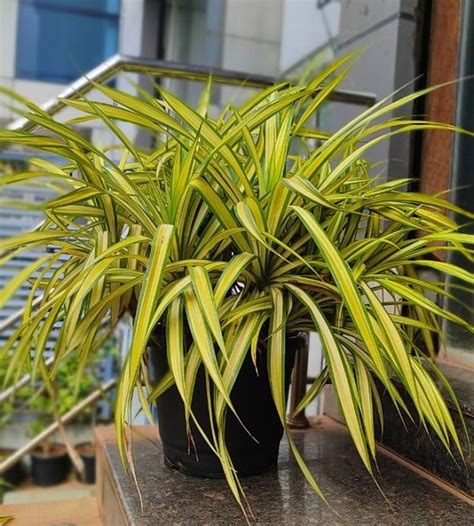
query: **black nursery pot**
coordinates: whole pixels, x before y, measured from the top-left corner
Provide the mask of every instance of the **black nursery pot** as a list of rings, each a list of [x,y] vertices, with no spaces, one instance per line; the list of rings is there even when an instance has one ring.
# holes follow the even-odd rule
[[[20,484],[26,477],[26,471],[23,463],[20,459],[19,461],[2,474],[0,478],[4,480],[8,485],[12,486],[16,486]],[[16,451],[13,449],[0,448],[0,457],[8,457]]]
[[[55,446],[49,451],[37,450],[32,452],[31,457],[31,475],[33,483],[40,486],[49,486],[58,484],[65,481],[70,471],[70,462],[65,448],[61,446]]]
[[[234,466],[240,476],[255,475],[271,469],[277,465],[279,447],[283,434],[283,428],[273,401],[268,377],[266,359],[266,349],[261,348],[257,357],[258,376],[249,354],[244,362],[231,394],[231,399],[239,417],[258,442],[251,437],[238,421],[231,411],[227,410],[226,429],[225,434],[227,447]],[[184,408],[181,398],[175,386],[166,391],[156,402],[160,435],[162,443],[165,463],[168,467],[189,475],[201,477],[220,478],[224,476],[220,461],[209,447],[191,420],[191,427],[195,449],[189,444],[185,429]],[[206,432],[211,437],[204,371],[202,365],[197,376],[193,394],[192,409],[199,423]],[[152,382],[157,382],[168,370],[166,351],[163,334],[155,334],[149,354],[150,375]],[[286,390],[288,390],[296,350],[304,344],[304,337],[297,335],[287,339],[286,365],[285,363]]]
[[[76,448],[84,464],[84,471],[82,476],[81,481],[87,484],[95,484],[96,478],[96,460],[95,449],[92,443],[85,443],[83,444],[79,444]]]

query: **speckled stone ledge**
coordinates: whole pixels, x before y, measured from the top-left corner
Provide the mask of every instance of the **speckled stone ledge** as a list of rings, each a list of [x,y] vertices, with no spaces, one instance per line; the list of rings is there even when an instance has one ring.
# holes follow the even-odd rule
[[[473,449],[474,435],[474,373],[466,369],[446,364],[440,364],[441,369],[447,378],[458,399],[470,441],[466,437],[463,423],[450,397],[445,394],[445,400],[451,412],[455,426],[459,436],[465,459],[464,463],[459,454],[455,454],[455,461],[449,454],[439,439],[431,432],[429,437],[422,425],[418,422],[412,422],[406,417],[404,423],[400,420],[400,416],[387,393],[381,390],[381,396],[384,415],[383,431],[378,434],[378,440],[383,444],[399,454],[421,466],[452,485],[457,487],[474,498],[474,453]],[[409,409],[414,415],[413,404],[400,384],[400,391]],[[444,389],[440,382],[440,389]]]
[[[257,524],[320,525],[464,525],[474,524],[474,508],[387,457],[379,456],[377,479],[385,494],[384,498],[369,475],[365,471],[344,428],[326,419],[308,431],[295,433],[294,437],[310,468],[324,492],[329,506],[316,496],[305,482],[284,441],[281,448],[279,467],[270,473],[245,479],[243,483]],[[136,474],[141,493],[143,505],[131,479],[126,475],[120,462],[111,430],[107,428],[98,429],[98,499],[103,521],[107,526],[210,525],[246,525],[241,511],[233,499],[224,481],[220,480],[192,478],[170,470],[163,465],[160,447],[152,427],[140,427],[134,443]]]

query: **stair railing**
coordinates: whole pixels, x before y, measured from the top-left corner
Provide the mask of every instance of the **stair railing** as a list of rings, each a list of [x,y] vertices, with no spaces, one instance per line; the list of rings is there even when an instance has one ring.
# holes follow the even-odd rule
[[[112,57],[82,76],[71,84],[56,97],[41,106],[44,111],[51,115],[56,114],[65,107],[64,100],[72,100],[82,97],[92,90],[96,84],[101,84],[111,80],[120,73],[133,73],[167,77],[192,81],[207,81],[211,75],[213,82],[230,85],[241,86],[249,88],[264,88],[276,83],[277,78],[205,66],[186,64],[175,62],[149,59],[118,54]],[[376,100],[374,94],[345,90],[334,90],[330,96],[330,101],[365,106],[371,106]],[[8,128],[12,130],[28,130],[37,126],[25,117],[12,122]]]

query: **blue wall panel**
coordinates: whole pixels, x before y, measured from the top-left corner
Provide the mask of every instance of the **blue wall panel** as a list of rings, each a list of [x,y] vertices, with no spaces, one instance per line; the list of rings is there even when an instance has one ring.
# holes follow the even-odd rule
[[[17,40],[16,74],[18,78],[61,83],[70,82],[85,73],[117,52],[118,42],[118,26],[120,6],[119,0],[21,0],[19,12]]]

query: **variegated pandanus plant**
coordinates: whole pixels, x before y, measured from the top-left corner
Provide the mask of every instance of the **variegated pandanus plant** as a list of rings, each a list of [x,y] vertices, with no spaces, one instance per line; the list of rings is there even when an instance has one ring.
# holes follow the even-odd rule
[[[448,213],[462,214],[470,221],[474,217],[439,197],[404,191],[409,179],[378,182],[364,156],[370,148],[396,135],[431,129],[468,133],[449,125],[407,117],[393,118],[393,112],[429,92],[431,88],[396,99],[384,98],[333,132],[316,129],[308,123],[349,71],[355,56],[348,54],[330,65],[309,82],[295,85],[284,81],[258,93],[236,108],[230,103],[217,119],[207,114],[211,83],[206,87],[196,110],[160,86],[157,96],[136,96],[99,84],[100,100],[64,100],[82,116],[78,119],[61,123],[27,100],[24,115],[37,125],[37,131],[0,131],[0,142],[61,156],[63,163],[32,159],[32,170],[1,176],[1,186],[20,184],[53,185],[61,194],[43,206],[44,220],[36,230],[0,241],[2,262],[38,247],[55,247],[12,279],[0,296],[3,305],[27,279],[32,284],[23,319],[0,353],[11,379],[29,371],[54,378],[60,363],[76,352],[84,366],[127,311],[133,315],[133,335],[122,369],[116,396],[115,422],[119,448],[124,463],[130,462],[124,430],[130,419],[131,397],[137,389],[145,412],[151,403],[173,386],[182,398],[188,430],[190,420],[204,432],[191,407],[197,369],[203,369],[209,382],[209,402],[216,428],[205,439],[217,454],[232,494],[246,512],[242,487],[226,446],[225,425],[227,415],[235,411],[230,395],[244,359],[256,356],[258,344],[264,338],[271,395],[286,432],[285,343],[287,335],[299,331],[316,331],[320,335],[326,366],[298,407],[301,411],[330,380],[349,432],[365,467],[371,473],[376,453],[374,415],[379,402],[379,388],[387,392],[402,415],[407,413],[436,435],[448,450],[461,450],[459,438],[439,386],[440,380],[455,401],[454,394],[433,360],[441,319],[472,329],[470,324],[439,306],[424,294],[427,289],[448,297],[441,285],[421,279],[415,269],[425,266],[473,285],[473,276],[456,265],[429,257],[434,250],[461,254],[472,262],[474,236],[463,233]],[[148,383],[144,354],[153,331],[160,322],[166,326],[168,371],[154,386]],[[110,130],[119,146],[108,149],[93,144],[75,131],[74,124],[95,119]],[[149,152],[136,147],[119,125],[132,124],[154,137],[155,145]],[[319,496],[323,494],[288,432],[290,447],[307,481]],[[51,331],[60,326],[51,368],[41,367]],[[400,390],[414,402],[408,409]]]

